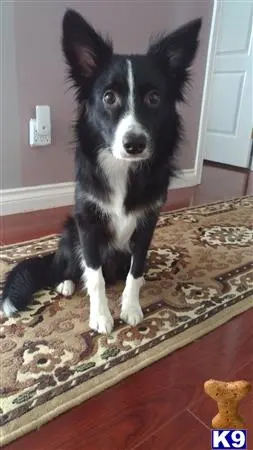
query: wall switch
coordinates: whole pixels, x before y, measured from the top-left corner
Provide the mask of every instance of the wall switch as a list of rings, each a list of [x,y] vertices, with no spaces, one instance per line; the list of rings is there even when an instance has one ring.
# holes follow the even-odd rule
[[[31,118],[29,122],[29,142],[31,147],[47,146],[51,144],[51,126],[50,107],[46,105],[37,105],[36,108],[36,119]]]

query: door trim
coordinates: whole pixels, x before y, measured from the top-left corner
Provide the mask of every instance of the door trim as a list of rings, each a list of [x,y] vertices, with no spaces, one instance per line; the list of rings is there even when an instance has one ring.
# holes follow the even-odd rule
[[[200,185],[202,176],[203,164],[205,156],[206,144],[206,136],[208,113],[210,99],[211,93],[211,83],[213,74],[217,42],[218,34],[218,29],[220,21],[222,2],[219,0],[214,0],[213,9],[212,20],[211,24],[208,48],[206,65],[204,86],[203,90],[202,99],[201,112],[200,116],[199,125],[197,145],[195,163],[195,171],[197,175],[197,181]]]

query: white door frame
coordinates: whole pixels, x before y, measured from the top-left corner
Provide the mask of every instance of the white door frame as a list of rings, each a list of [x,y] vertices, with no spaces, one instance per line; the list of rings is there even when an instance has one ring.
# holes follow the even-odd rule
[[[212,80],[213,75],[215,58],[218,34],[218,30],[220,21],[221,14],[222,0],[214,0],[213,9],[212,20],[211,24],[208,48],[206,65],[204,86],[203,90],[201,110],[198,135],[196,155],[195,162],[195,171],[197,178],[197,184],[201,183],[203,163],[205,157],[206,145],[206,137],[207,123],[210,99],[211,94]]]

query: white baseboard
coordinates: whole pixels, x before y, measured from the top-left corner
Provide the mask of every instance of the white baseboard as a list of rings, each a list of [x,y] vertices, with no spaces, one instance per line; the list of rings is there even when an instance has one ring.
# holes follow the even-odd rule
[[[197,171],[194,169],[185,169],[178,173],[177,178],[173,178],[169,188],[169,190],[173,189],[177,189],[189,187],[194,186],[199,184]]]
[[[0,192],[0,216],[10,215],[13,214],[46,209],[70,205],[72,205],[74,201],[74,182],[68,182],[64,183],[52,184],[2,190]],[[175,189],[197,185],[197,175],[194,169],[188,169],[183,171],[178,176],[178,178],[173,179],[169,189]]]
[[[38,210],[48,209],[58,207],[65,206],[73,204],[74,198],[74,182],[67,182],[65,183],[51,184],[2,190],[0,192],[0,216],[8,215]]]

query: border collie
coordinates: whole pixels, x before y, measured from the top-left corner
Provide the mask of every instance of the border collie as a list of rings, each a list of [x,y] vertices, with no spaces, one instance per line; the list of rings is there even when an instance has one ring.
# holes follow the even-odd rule
[[[201,19],[194,20],[170,34],[161,35],[152,41],[145,55],[114,55],[111,42],[105,40],[75,11],[67,9],[63,21],[62,49],[69,67],[69,74],[75,88],[78,112],[75,130],[77,144],[75,165],[76,169],[75,208],[73,216],[67,220],[55,254],[22,261],[7,276],[2,297],[2,309],[7,318],[26,307],[37,290],[50,286],[64,296],[72,296],[77,282],[82,279],[90,298],[90,328],[100,333],[110,333],[113,328],[113,319],[109,309],[105,286],[120,279],[127,279],[121,298],[121,319],[133,327],[144,318],[138,297],[142,285],[146,257],[160,210],[166,200],[169,183],[174,174],[175,154],[182,135],[181,120],[176,108],[177,102],[184,101],[184,93],[189,77],[189,70],[197,50]]]

